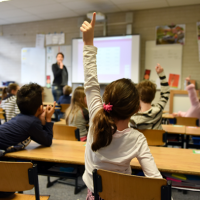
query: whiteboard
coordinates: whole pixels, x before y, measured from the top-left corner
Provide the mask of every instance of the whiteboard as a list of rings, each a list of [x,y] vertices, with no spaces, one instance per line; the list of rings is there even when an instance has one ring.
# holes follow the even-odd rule
[[[31,82],[37,83],[38,84],[42,86],[45,86],[45,48],[36,48],[32,47],[34,48],[22,48],[21,53],[21,84],[27,84]]]
[[[56,56],[58,52],[62,52],[64,54],[64,58],[63,63],[66,67],[68,71],[68,85],[72,86],[71,79],[71,73],[72,75],[71,68],[71,47],[70,45],[64,46],[50,46],[46,47],[46,75],[50,75],[51,83],[52,85],[54,77],[52,70],[52,64],[56,63]]]
[[[159,90],[160,86],[160,81],[158,76],[155,70],[155,66],[156,66],[158,62],[164,69],[167,79],[168,81],[169,75],[170,74],[176,74],[180,75],[179,80],[178,88],[172,88],[175,89],[180,89],[181,87],[181,79],[182,59],[182,45],[161,45],[157,46],[155,42],[156,41],[148,41],[146,42],[145,59],[145,69],[151,69],[150,80],[156,83]]]

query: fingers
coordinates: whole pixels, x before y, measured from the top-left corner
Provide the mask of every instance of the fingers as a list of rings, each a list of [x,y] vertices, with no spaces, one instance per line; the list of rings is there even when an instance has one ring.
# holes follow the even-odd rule
[[[80,27],[80,30],[83,32],[87,31],[82,27]]]
[[[91,26],[94,27],[95,26],[96,18],[96,12],[95,13],[94,11],[93,16],[91,23]]]
[[[56,104],[56,100],[55,102],[54,100],[53,109],[55,109]]]

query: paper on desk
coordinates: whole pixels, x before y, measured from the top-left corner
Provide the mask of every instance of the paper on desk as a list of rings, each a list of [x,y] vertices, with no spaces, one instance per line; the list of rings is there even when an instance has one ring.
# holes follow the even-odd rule
[[[193,153],[196,154],[200,154],[200,150],[193,150]]]

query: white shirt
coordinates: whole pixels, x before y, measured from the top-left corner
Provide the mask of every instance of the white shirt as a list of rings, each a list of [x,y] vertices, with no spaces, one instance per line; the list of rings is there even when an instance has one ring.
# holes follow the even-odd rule
[[[110,145],[100,149],[96,152],[92,152],[91,146],[93,142],[93,118],[98,110],[103,108],[103,106],[100,94],[100,89],[97,77],[97,73],[96,58],[97,48],[93,46],[84,46],[84,52],[83,50],[84,58],[84,69],[85,83],[84,85],[87,101],[90,118],[90,126],[87,139],[85,155],[85,171],[83,177],[83,179],[88,188],[92,192],[94,192],[93,187],[93,180],[92,171],[95,169],[102,169],[127,174],[131,174],[131,170],[130,163],[133,158],[137,158],[142,167],[145,176],[150,177],[163,178],[157,168],[152,155],[148,146],[146,139],[143,134],[138,131],[131,128],[128,128],[122,131],[116,131],[110,144]]]

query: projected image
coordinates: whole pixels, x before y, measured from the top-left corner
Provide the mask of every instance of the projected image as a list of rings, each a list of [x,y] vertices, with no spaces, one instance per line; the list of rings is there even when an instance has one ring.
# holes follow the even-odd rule
[[[128,78],[132,79],[132,67],[133,63],[132,62],[134,58],[133,53],[133,45],[132,36],[123,36],[119,37],[110,37],[94,38],[94,46],[98,47],[97,60],[97,71],[98,79],[100,83],[109,83],[115,80],[122,78]],[[83,66],[83,49],[84,43],[83,45],[82,39],[73,40],[73,45],[72,68],[72,82],[77,82],[75,83],[83,82],[83,75],[84,71]],[[137,66],[136,68],[139,68],[139,55],[138,59],[134,59]],[[136,45],[135,45],[138,49],[140,48]],[[137,75],[137,69],[135,73]]]

